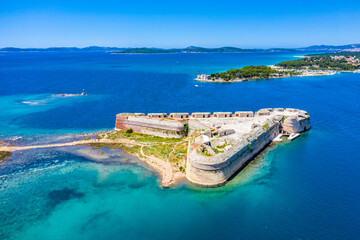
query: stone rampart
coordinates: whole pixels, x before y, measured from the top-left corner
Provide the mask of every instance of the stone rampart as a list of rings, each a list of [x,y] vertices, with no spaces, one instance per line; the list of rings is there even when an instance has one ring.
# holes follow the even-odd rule
[[[306,131],[310,129],[310,118],[307,116],[296,116],[292,117],[287,117],[282,124],[283,132],[290,133],[298,133]]]
[[[176,138],[183,137],[187,134],[184,132],[185,128],[183,123],[176,121],[167,120],[162,118],[152,118],[140,116],[136,116],[132,114],[118,114],[116,118],[115,130],[131,129],[136,132],[150,134],[157,136],[164,137],[174,137]]]
[[[218,186],[224,184],[231,176],[244,167],[247,163],[273,140],[279,133],[280,122],[277,122],[270,126],[268,130],[262,129],[254,129],[251,135],[254,139],[250,138],[250,142],[247,138],[243,140],[223,154],[215,156],[216,160],[209,164],[204,158],[204,161],[195,161],[191,158],[191,154],[189,154],[186,171],[186,176],[189,181],[202,186]]]
[[[166,113],[155,113],[146,115],[144,114],[117,114],[115,128],[117,130],[132,128],[136,132],[144,133],[162,137],[173,137],[178,138],[186,136],[185,126],[188,126],[189,131],[201,130],[210,138],[215,134],[221,137],[239,136],[235,126],[234,130],[226,127],[220,128],[223,120],[223,126],[230,122],[230,124],[248,122],[250,131],[251,132],[241,133],[235,145],[227,149],[222,153],[209,157],[197,154],[196,150],[188,151],[188,155],[186,169],[186,175],[188,180],[199,185],[210,186],[215,186],[223,184],[234,174],[240,170],[271,142],[279,133],[291,134],[306,131],[310,129],[310,115],[305,111],[289,108],[265,108],[256,112],[254,117],[253,112],[235,112],[235,114],[228,112],[215,112],[211,117],[211,113],[195,113],[191,114],[185,113],[171,113],[169,118]],[[248,119],[258,117],[262,121]],[[215,125],[220,123],[220,127]]]
[[[210,126],[208,126],[194,119],[190,119],[188,120],[189,130],[210,130],[213,128]]]

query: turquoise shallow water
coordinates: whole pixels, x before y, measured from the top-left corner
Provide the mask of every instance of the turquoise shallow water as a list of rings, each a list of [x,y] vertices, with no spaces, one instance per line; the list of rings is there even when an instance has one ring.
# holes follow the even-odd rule
[[[0,239],[207,239],[360,239],[360,199],[359,155],[356,149],[360,142],[357,135],[360,131],[360,74],[339,74],[332,76],[300,78],[288,78],[229,84],[198,83],[192,80],[198,71],[208,73],[251,64],[271,64],[294,57],[289,53],[133,55],[115,55],[95,53],[0,53],[0,139],[14,139],[20,136],[23,142],[62,141],[73,138],[71,134],[113,128],[115,113],[122,112],[218,111],[253,110],[265,107],[293,107],[307,110],[311,116],[312,130],[290,143],[278,144],[261,155],[229,183],[219,188],[204,189],[185,183],[170,189],[159,188],[157,175],[132,157],[119,151],[109,151],[105,155],[90,149],[68,148],[45,150],[34,150],[16,154],[10,159],[0,164]],[[90,96],[62,98],[53,94],[81,92],[84,87]]]

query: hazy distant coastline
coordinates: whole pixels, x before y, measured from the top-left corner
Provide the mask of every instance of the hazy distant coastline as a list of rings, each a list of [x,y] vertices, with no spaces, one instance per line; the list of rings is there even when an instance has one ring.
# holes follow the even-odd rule
[[[22,48],[10,47],[0,48],[0,52],[70,52],[107,52],[119,54],[143,54],[186,53],[228,53],[251,52],[276,52],[289,51],[293,52],[314,51],[349,51],[360,52],[360,44],[349,44],[347,45],[336,46],[328,45],[316,45],[308,47],[294,48],[267,48],[269,49],[256,48],[250,49],[234,47],[228,46],[230,47],[207,48],[201,47],[191,46],[184,48],[172,48],[168,49],[160,48],[143,47],[139,48],[133,48],[107,47],[91,46],[82,48],[74,47],[60,47],[38,48]]]

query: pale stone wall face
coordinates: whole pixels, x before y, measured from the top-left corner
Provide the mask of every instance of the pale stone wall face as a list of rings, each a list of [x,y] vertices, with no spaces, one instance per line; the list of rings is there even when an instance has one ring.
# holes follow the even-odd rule
[[[167,116],[167,114],[165,113],[150,113],[149,112],[148,117],[155,118],[166,118]]]
[[[236,113],[235,111],[235,116],[238,117],[253,117],[254,115],[255,114],[251,111],[237,111]]]
[[[170,113],[170,118],[179,119],[184,119],[189,118],[189,114],[187,113]]]
[[[195,149],[190,152],[190,144],[187,158],[186,173],[187,179],[191,182],[206,186],[215,186],[223,184],[234,174],[248,163],[257,154],[273,140],[282,130],[288,133],[299,133],[310,129],[310,115],[305,111],[289,108],[285,109],[281,108],[267,109],[261,109],[255,113],[256,119],[247,119],[250,117],[254,117],[254,113],[250,111],[236,112],[234,116],[231,112],[215,112],[212,117],[210,113],[193,113],[189,119],[189,113],[171,113],[169,117],[180,119],[187,119],[181,121],[168,119],[166,113],[150,113],[147,118],[142,114],[117,114],[115,128],[117,130],[130,128],[137,132],[163,137],[169,137],[180,138],[185,136],[185,124],[188,124],[190,131],[201,130],[200,133],[211,138],[216,133],[222,138],[232,139],[231,146],[222,153],[217,155],[211,154],[211,158],[207,158],[208,155],[196,154],[196,144],[199,144],[195,140]],[[240,124],[246,128],[238,128],[237,124]]]
[[[209,112],[198,112],[196,113],[192,113],[192,118],[209,118],[211,117],[211,113]]]
[[[284,131],[288,132],[289,133],[298,133],[309,130],[310,128],[310,118],[308,117],[305,118],[301,117],[290,117],[285,119],[283,124],[282,126]]]
[[[267,109],[261,109],[255,113],[255,116],[267,116],[271,114],[271,112]]]
[[[135,132],[149,134],[157,136],[162,137],[180,138],[185,136],[186,134],[184,131],[184,124],[179,122],[162,119],[142,117],[143,116],[129,115],[131,116],[118,114],[116,118],[115,130],[131,129]]]
[[[267,132],[263,131],[258,131],[258,138],[253,140],[250,144],[245,145],[237,150],[234,154],[223,162],[218,164],[209,165],[201,164],[191,161],[190,156],[188,158],[186,170],[186,176],[189,181],[196,184],[209,187],[218,186],[223,184],[233,175],[243,167],[257,154],[265,147],[269,144],[276,135],[279,134],[279,123],[274,123]]]
[[[181,138],[186,136],[185,132],[181,131],[162,130],[160,129],[148,128],[143,127],[140,131],[141,133],[148,134],[160,137],[167,138]]]
[[[219,133],[219,136],[224,136],[232,134],[233,134],[236,132],[232,129],[223,129],[225,130],[221,130]]]
[[[189,125],[189,129],[192,130],[211,130],[211,127],[209,126],[207,126],[195,120],[189,119],[188,123]]]
[[[230,112],[214,112],[213,116],[219,118],[225,118],[232,117],[232,113]]]

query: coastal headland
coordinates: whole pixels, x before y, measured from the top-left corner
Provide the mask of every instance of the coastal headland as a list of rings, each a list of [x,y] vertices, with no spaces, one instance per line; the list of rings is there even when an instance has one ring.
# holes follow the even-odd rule
[[[185,178],[195,184],[208,187],[223,185],[235,174],[245,167],[250,161],[273,141],[282,141],[280,136],[287,136],[290,141],[299,136],[303,132],[310,129],[310,116],[306,111],[289,108],[265,108],[255,112],[250,111],[224,112],[196,112],[191,114],[187,113],[150,113],[146,115],[142,113],[121,113],[116,116],[115,129],[98,135],[93,139],[87,139],[65,143],[25,146],[0,146],[0,151],[6,152],[6,156],[15,151],[24,151],[29,149],[59,147],[79,145],[87,145],[102,152],[102,148],[121,149],[137,157],[146,163],[157,172],[161,178],[161,186],[168,187]]]
[[[242,82],[263,79],[268,79],[289,77],[298,76],[304,77],[311,76],[333,75],[342,72],[360,72],[360,54],[352,52],[341,52],[337,53],[315,54],[304,56],[300,59],[288,61],[284,61],[271,66],[265,66],[261,65],[257,66],[248,66],[238,69],[231,69],[225,72],[215,73],[211,73],[210,75],[202,74],[198,74],[194,80],[205,82]]]

